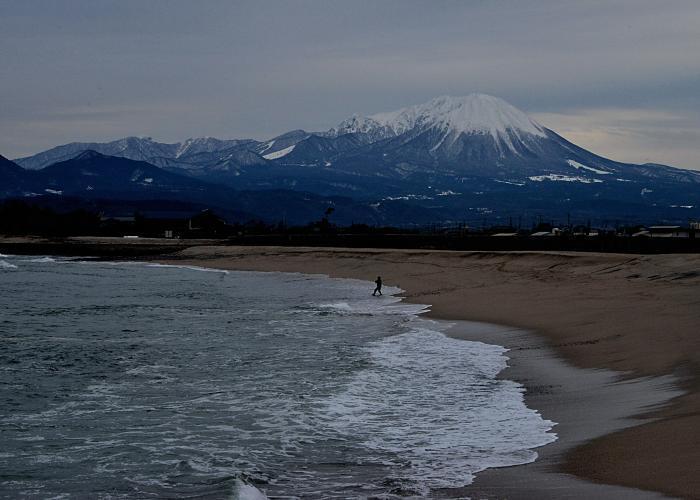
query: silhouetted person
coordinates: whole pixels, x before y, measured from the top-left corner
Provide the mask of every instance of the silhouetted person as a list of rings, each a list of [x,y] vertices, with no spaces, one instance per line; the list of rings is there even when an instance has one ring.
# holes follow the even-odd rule
[[[378,292],[381,297],[382,293],[381,291],[382,285],[382,280],[380,276],[379,275],[375,281],[376,287],[372,295],[375,296]]]

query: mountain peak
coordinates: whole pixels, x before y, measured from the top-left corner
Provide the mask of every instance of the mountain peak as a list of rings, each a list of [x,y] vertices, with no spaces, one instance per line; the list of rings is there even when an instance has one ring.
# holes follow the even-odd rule
[[[379,113],[365,117],[354,115],[340,124],[334,131],[337,135],[355,132],[380,134],[388,137],[402,134],[416,128],[425,129],[438,129],[446,133],[489,134],[498,140],[507,137],[509,133],[524,133],[545,138],[544,128],[524,113],[500,98],[480,93],[474,93],[464,96],[438,96],[424,103],[403,108],[394,111]]]
[[[459,133],[488,133],[495,137],[508,131],[523,132],[538,136],[545,136],[543,128],[524,113],[500,98],[484,94],[475,93],[464,96],[442,96],[434,98],[425,103],[404,108],[396,111],[372,115],[370,118],[393,129],[398,133],[402,133],[415,127],[430,128],[434,127]]]

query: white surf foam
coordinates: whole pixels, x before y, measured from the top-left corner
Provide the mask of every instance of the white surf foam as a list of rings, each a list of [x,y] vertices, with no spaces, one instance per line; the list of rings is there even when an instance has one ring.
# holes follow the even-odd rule
[[[366,315],[402,315],[407,317],[416,316],[429,311],[429,306],[421,304],[405,303],[402,298],[396,295],[404,291],[395,287],[386,287],[384,295],[380,296],[372,296],[370,292],[371,288],[362,281],[360,286],[352,286],[352,297],[341,301],[313,303],[309,306],[321,312],[327,312],[342,315],[351,315],[355,314]]]
[[[79,264],[96,265],[122,266],[142,266],[147,263],[140,261],[105,261],[99,260],[98,261],[96,257],[95,260],[77,260],[71,261]]]
[[[538,454],[532,449],[556,440],[556,435],[548,431],[556,424],[541,418],[537,412],[526,407],[523,400],[524,388],[513,381],[496,379],[497,374],[506,367],[505,347],[448,338],[435,328],[435,323],[419,320],[420,324],[407,333],[374,342],[369,348],[372,365],[358,374],[343,393],[326,400],[326,411],[332,425],[345,434],[361,436],[369,449],[397,457],[395,465],[402,466],[401,477],[393,478],[401,484],[413,483],[415,487],[442,488],[459,487],[471,482],[475,473],[487,468],[516,465],[534,461]]]
[[[197,266],[168,264],[150,263],[152,264],[147,264],[147,267],[168,268],[175,268],[191,270],[195,271],[210,272],[214,272],[218,273],[229,274],[229,271],[226,270],[209,268]]]
[[[244,482],[237,478],[235,485],[235,489],[233,498],[237,500],[267,500],[268,498],[265,494],[258,489],[251,485]]]
[[[142,266],[156,268],[164,268],[183,269],[195,271],[220,273],[225,274],[229,274],[229,271],[225,270],[202,267],[198,266],[170,264],[150,263],[142,261],[112,261],[90,260],[82,260],[74,262],[82,264],[100,265],[119,266]]]
[[[4,260],[0,260],[0,269],[16,269],[19,267],[16,265],[11,263]]]
[[[327,309],[341,311],[352,312],[353,309],[348,302],[338,302],[334,303],[328,303],[318,304],[318,307],[322,309]]]

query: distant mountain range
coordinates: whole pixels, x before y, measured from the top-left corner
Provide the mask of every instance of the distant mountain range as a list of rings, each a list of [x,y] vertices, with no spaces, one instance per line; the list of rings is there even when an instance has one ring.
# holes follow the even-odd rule
[[[345,225],[361,221],[372,224],[380,224],[387,220],[413,220],[422,225],[438,218],[440,214],[399,202],[389,203],[379,208],[343,196],[326,196],[281,189],[251,190],[237,190],[225,185],[207,182],[177,174],[145,162],[104,155],[92,150],[80,152],[75,158],[52,164],[40,170],[28,170],[0,156],[0,199],[20,198],[59,209],[86,208],[103,212],[108,216],[130,215],[137,210],[149,216],[172,217],[185,217],[205,208],[211,208],[231,222],[243,222],[254,220],[300,224],[319,219],[330,206],[339,211],[335,221]]]
[[[574,217],[605,221],[680,221],[700,217],[700,172],[653,164],[627,164],[603,158],[575,145],[499,98],[473,93],[464,97],[439,97],[419,105],[366,117],[354,116],[325,132],[292,131],[267,141],[200,138],[173,144],[158,143],[150,138],[131,137],[107,143],[69,143],[29,157],[0,161],[0,195],[7,197],[66,196],[141,199],[151,197],[207,203],[274,220],[293,214],[295,221],[315,216],[324,204],[335,205],[338,220],[373,223],[414,224],[433,222],[489,220],[493,224],[517,217]],[[257,204],[255,198],[265,192],[285,193],[283,199]]]

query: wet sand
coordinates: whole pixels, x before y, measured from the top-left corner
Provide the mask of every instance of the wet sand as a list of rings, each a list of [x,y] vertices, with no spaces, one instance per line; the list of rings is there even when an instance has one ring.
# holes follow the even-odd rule
[[[700,255],[636,255],[575,253],[459,252],[404,250],[202,246],[188,248],[169,258],[169,262],[227,269],[315,273],[372,281],[381,274],[386,284],[403,288],[408,301],[433,305],[429,314],[437,319],[474,321],[516,327],[482,332],[476,339],[513,348],[513,366],[505,375],[529,386],[528,404],[558,423],[559,442],[539,450],[542,458],[531,465],[483,472],[472,486],[459,493],[500,498],[625,498],[657,497],[639,490],[686,498],[700,498],[700,316]],[[593,483],[622,486],[628,488],[598,487]],[[558,356],[580,370],[567,367]]]
[[[649,412],[655,408],[661,408],[672,399],[682,394],[675,377],[670,376],[623,379],[617,371],[576,368],[562,360],[547,344],[544,339],[528,331],[488,324],[458,321],[448,333],[452,337],[503,345],[509,348],[509,367],[499,376],[522,383],[526,389],[526,404],[541,413],[544,418],[557,422],[553,430],[557,435],[557,441],[537,449],[538,457],[534,463],[502,469],[491,469],[478,474],[474,483],[461,489],[444,492],[451,497],[529,499],[583,499],[599,498],[622,499],[652,499],[665,498],[663,494],[633,488],[596,483],[578,478],[563,471],[562,465],[569,453],[577,447],[593,439],[652,420],[631,416]]]

